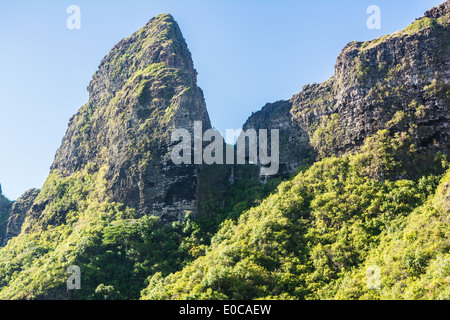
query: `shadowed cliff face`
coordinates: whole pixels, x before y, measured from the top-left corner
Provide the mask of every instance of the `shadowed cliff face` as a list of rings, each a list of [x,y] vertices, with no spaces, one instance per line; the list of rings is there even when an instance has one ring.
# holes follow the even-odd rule
[[[1,185],[0,187],[0,246],[3,246],[7,241],[6,235],[6,231],[9,215],[9,211],[11,207],[12,203],[12,202],[2,195],[1,190]]]
[[[287,143],[286,153],[280,155],[281,162],[287,167],[294,163],[300,163],[317,155],[318,159],[333,155],[337,155],[357,151],[366,138],[383,129],[389,129],[391,135],[406,133],[424,157],[432,157],[438,152],[449,154],[450,146],[450,48],[449,25],[450,1],[425,13],[424,17],[417,20],[404,30],[366,42],[350,42],[339,55],[335,67],[335,74],[328,80],[322,83],[304,86],[302,91],[288,100],[267,106],[250,117],[244,127],[263,128],[269,123],[280,129],[280,134],[294,143]],[[313,148],[314,152],[307,152]]]
[[[5,246],[10,239],[20,234],[23,223],[26,217],[28,212],[32,208],[33,203],[40,191],[41,190],[35,189],[30,189],[24,193],[21,197],[12,203],[9,203],[7,215],[7,218],[4,222],[4,229],[0,232],[0,236],[3,240],[0,242],[0,246]]]
[[[290,113],[292,106],[291,101],[278,101],[278,102],[266,104],[261,110],[251,115],[243,126],[243,130],[253,129],[257,130],[262,129],[272,130],[273,129],[279,129],[279,159],[280,165],[278,173],[273,176],[282,176],[287,177],[301,165],[308,165],[313,163],[315,158],[315,153],[314,149],[310,144],[308,132],[297,125],[294,121]],[[269,153],[271,152],[269,147]]]
[[[102,61],[89,86],[89,101],[70,121],[68,130],[56,155],[51,170],[58,170],[65,175],[70,175],[79,170],[89,163],[95,164],[97,169],[105,164],[107,168],[106,178],[108,194],[112,200],[137,209],[140,214],[150,214],[164,217],[169,220],[178,220],[183,218],[186,211],[197,211],[196,194],[198,166],[174,166],[170,158],[170,136],[175,128],[184,128],[193,131],[193,121],[203,121],[203,130],[211,127],[202,91],[196,84],[196,74],[189,51],[177,24],[170,15],[164,14],[152,19],[145,27],[119,42]]]

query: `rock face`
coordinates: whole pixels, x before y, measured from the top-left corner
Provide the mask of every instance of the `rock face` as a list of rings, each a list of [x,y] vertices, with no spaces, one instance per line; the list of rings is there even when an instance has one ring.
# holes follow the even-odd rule
[[[304,86],[302,91],[294,96],[288,101],[283,101],[267,106],[250,117],[244,127],[260,128],[271,127],[280,129],[281,141],[280,159],[285,168],[293,168],[304,160],[310,161],[311,156],[321,158],[332,155],[337,155],[357,151],[366,138],[383,129],[390,129],[390,133],[403,132],[409,133],[416,147],[422,152],[431,156],[439,152],[450,155],[450,41],[449,28],[450,0],[441,5],[425,13],[424,17],[417,20],[404,30],[366,42],[350,42],[339,55],[335,67],[335,74],[328,80],[322,83]],[[285,143],[289,139],[294,143]]]
[[[450,2],[448,1],[447,1],[436,7],[431,8],[430,10],[426,11],[424,15],[425,17],[437,19],[443,17],[449,13],[450,11]]]
[[[196,73],[186,44],[176,23],[170,15],[165,14],[152,19],[145,27],[118,43],[102,61],[89,86],[89,100],[70,121],[67,132],[56,154],[51,173],[42,190],[29,190],[13,204],[0,194],[0,246],[20,233],[18,241],[10,241],[0,256],[0,294],[6,298],[67,299],[67,264],[80,263],[93,272],[84,273],[91,279],[92,293],[103,287],[116,293],[113,284],[124,278],[128,288],[130,278],[122,270],[127,269],[143,282],[145,278],[165,268],[166,262],[180,259],[180,268],[197,255],[203,255],[204,239],[197,239],[197,227],[188,232],[175,230],[166,246],[153,228],[160,225],[138,220],[133,208],[141,215],[155,215],[166,221],[182,220],[188,212],[201,213],[213,231],[229,213],[227,200],[233,205],[231,214],[239,216],[247,206],[247,196],[251,201],[255,182],[258,178],[257,167],[250,165],[175,165],[171,159],[172,147],[179,142],[171,142],[171,133],[176,129],[185,129],[194,134],[194,122],[201,121],[204,130],[211,128],[202,92],[196,83]],[[278,175],[287,176],[303,165],[307,165],[320,158],[358,151],[364,141],[381,130],[394,137],[408,135],[408,149],[417,148],[427,164],[438,156],[450,153],[449,22],[450,1],[431,10],[405,30],[367,42],[350,42],[337,58],[334,75],[326,82],[306,86],[289,100],[271,103],[249,117],[242,129],[280,129],[280,168]],[[280,230],[265,213],[256,211],[255,219],[264,219],[267,228],[256,233],[297,237],[302,241],[309,238],[300,236],[306,225],[303,221],[296,227],[285,220],[310,215],[313,204],[303,208],[303,203],[316,201],[305,190],[301,205],[290,206],[291,197],[274,197],[275,201],[287,202],[279,206],[275,205],[273,218],[283,218]],[[254,219],[245,213],[237,224],[230,223],[231,233],[245,223],[238,245],[244,249]],[[215,241],[221,251],[228,240],[228,233],[218,232]],[[272,261],[257,258],[265,266],[261,268],[252,261],[238,266],[263,269]],[[286,252],[260,242],[259,250]],[[357,160],[367,161],[369,168],[376,159],[376,155]],[[161,263],[153,256],[175,257]],[[272,210],[273,201],[268,201],[265,210]],[[294,254],[293,264],[304,259]],[[189,258],[181,258],[187,248]],[[104,262],[110,266],[108,271],[103,270]],[[374,149],[387,145],[374,143]],[[183,229],[191,229],[190,220]],[[383,150],[384,156],[390,162],[387,151]],[[151,233],[147,244],[146,230]],[[242,257],[252,250],[243,250]],[[160,283],[156,277],[149,282]],[[35,231],[39,236],[27,236]],[[417,168],[411,166],[410,175]],[[228,188],[235,182],[236,189]],[[329,183],[339,182],[338,177]],[[279,216],[279,210],[287,211]],[[152,250],[159,247],[154,256]]]
[[[57,170],[69,176],[89,163],[107,167],[107,192],[112,200],[134,208],[142,215],[147,214],[156,215],[170,221],[182,219],[187,211],[197,212],[197,176],[200,169],[198,165],[174,165],[170,158],[171,146],[171,134],[174,129],[184,128],[193,133],[194,121],[202,121],[204,131],[211,127],[202,91],[196,84],[196,73],[189,51],[178,26],[171,15],[163,14],[149,21],[147,25],[129,37],[120,41],[102,61],[89,86],[89,101],[70,121],[68,129],[61,146],[57,152],[51,170]]]
[[[6,232],[9,215],[10,207],[11,209],[12,202],[10,201],[5,197],[1,194],[1,185],[0,188],[0,246],[3,246],[6,242]]]
[[[278,101],[278,102],[266,104],[261,110],[251,115],[243,126],[243,130],[253,129],[257,130],[262,129],[267,129],[269,133],[271,129],[279,129],[279,157],[280,165],[278,173],[273,176],[282,176],[286,177],[301,165],[311,164],[315,158],[315,152],[309,141],[309,137],[307,131],[298,126],[294,121],[290,113],[293,104],[289,101]],[[268,148],[271,152],[269,143]]]
[[[5,246],[9,240],[16,236],[20,234],[23,223],[27,215],[40,191],[41,190],[35,189],[30,189],[23,194],[19,199],[13,203],[9,211],[9,216],[6,227],[5,234],[5,238],[2,246]]]

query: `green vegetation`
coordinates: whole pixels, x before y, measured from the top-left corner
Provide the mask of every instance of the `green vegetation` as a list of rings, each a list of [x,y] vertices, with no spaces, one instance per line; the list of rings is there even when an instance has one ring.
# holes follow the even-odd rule
[[[385,35],[370,41],[362,42],[360,45],[361,50],[364,51],[370,49],[387,40],[403,36],[406,34],[410,34],[419,32],[423,30],[431,28],[432,29],[436,29],[440,27],[443,28],[447,27],[449,19],[448,14],[445,16],[443,16],[437,19],[427,17],[423,17],[415,21],[404,29],[400,31],[396,32],[392,34]]]
[[[343,54],[351,54],[348,69],[323,83],[308,86],[293,99],[291,115],[305,127],[317,158],[315,163],[301,168],[289,179],[274,178],[261,184],[257,166],[196,166],[196,199],[199,203],[199,214],[186,213],[185,220],[172,222],[148,215],[145,207],[139,215],[135,209],[111,200],[112,180],[123,174],[139,184],[151,180],[156,184],[169,177],[160,174],[168,145],[170,130],[181,110],[202,101],[201,91],[196,87],[191,61],[179,30],[169,15],[160,15],[150,24],[119,44],[105,60],[111,73],[101,68],[89,91],[96,97],[73,117],[65,140],[56,159],[66,171],[53,170],[28,212],[21,233],[0,250],[0,299],[67,298],[67,268],[74,264],[81,268],[82,289],[71,292],[71,298],[80,299],[450,299],[450,170],[445,148],[434,133],[418,137],[430,126],[420,126],[440,104],[430,104],[430,99],[450,99],[450,86],[437,76],[412,95],[401,83],[410,66],[400,58],[389,64],[382,50],[371,56],[367,51],[389,39],[431,28],[439,33],[448,22],[448,17],[436,19],[422,18],[403,31],[368,42],[353,42]],[[341,111],[354,97],[368,98],[361,106],[374,115],[360,122],[365,128],[353,136],[355,127]],[[2,195],[0,187],[0,229],[6,226],[11,202]],[[266,119],[282,118],[286,105],[280,104]],[[344,86],[355,86],[336,108],[336,101]],[[380,271],[379,286],[369,287],[374,268]],[[438,63],[437,54],[423,57],[426,65]],[[160,63],[149,62],[142,55],[161,57]],[[119,192],[130,185],[121,176]],[[147,196],[131,194],[141,201]],[[353,150],[338,157],[338,151]],[[154,192],[139,185],[139,191]],[[235,179],[229,180],[231,169]],[[105,83],[109,90],[100,87]]]
[[[67,177],[56,171],[50,175],[35,202],[35,206],[45,206],[43,212],[38,214],[31,211],[23,226],[25,232],[10,241],[6,247],[0,250],[0,299],[33,299],[55,291],[58,298],[66,298],[65,288],[66,270],[69,265],[78,265],[82,271],[83,290],[74,292],[72,298],[81,299],[138,299],[149,275],[158,274],[165,276],[182,269],[186,264],[203,255],[212,235],[216,233],[218,224],[226,218],[236,218],[242,211],[254,205],[257,200],[265,196],[274,188],[276,181],[263,185],[250,178],[251,172],[242,172],[240,181],[226,190],[228,201],[225,208],[217,208],[209,214],[195,220],[188,215],[184,221],[170,224],[162,224],[156,216],[137,217],[134,210],[110,201],[106,196],[106,182],[104,178],[108,167],[89,164],[79,172]],[[216,194],[205,195],[203,203],[204,211],[210,206]]]
[[[362,270],[358,275],[364,275],[365,267],[372,257],[395,232],[402,232],[411,227],[407,222],[411,215],[427,220],[419,213],[431,204],[435,204],[435,191],[441,176],[434,174],[424,175],[416,180],[379,180],[371,176],[383,177],[400,168],[403,164],[392,160],[399,157],[404,150],[400,145],[408,145],[408,141],[401,134],[394,138],[387,138],[387,132],[383,131],[367,141],[361,154],[343,156],[339,158],[331,157],[321,160],[292,179],[279,185],[276,192],[251,209],[242,214],[237,221],[229,220],[224,221],[208,247],[205,255],[200,257],[180,271],[165,277],[161,272],[149,277],[149,286],[141,292],[144,299],[309,299],[342,297],[339,284],[345,281],[357,270]],[[439,254],[429,249],[426,254],[418,257],[419,264],[412,275],[422,275],[428,271],[423,267],[434,254]],[[377,295],[364,295],[368,290],[359,286],[352,291],[355,297],[377,298]],[[449,227],[442,223],[434,231],[441,237],[450,231]],[[415,237],[425,239],[428,231],[415,228]],[[404,253],[420,248],[419,242],[412,242]],[[449,179],[449,172],[442,181],[437,193]],[[404,265],[398,264],[398,273]]]
[[[358,57],[354,59],[354,60],[356,68],[356,77],[358,81],[358,82],[363,83],[366,81],[369,75],[371,69],[368,62],[362,62],[359,57]]]
[[[427,28],[432,28],[436,27],[437,23],[437,21],[438,20],[426,17],[424,17],[422,18],[417,20],[404,29],[406,30],[404,31],[410,32],[414,32]]]
[[[205,166],[199,176],[200,212],[200,216],[196,220],[203,239],[208,244],[210,240],[219,229],[222,222],[228,219],[236,221],[243,212],[261,203],[262,200],[275,190],[277,186],[282,180],[281,178],[273,178],[263,184],[258,180],[259,176],[259,168],[256,166],[233,166],[234,173],[238,179],[232,183],[223,179],[226,177],[226,172],[221,165]],[[217,186],[223,186],[218,190]]]
[[[450,273],[449,265],[450,249],[448,242],[450,229],[448,225],[450,210],[449,194],[450,171],[448,171],[433,195],[429,196],[425,203],[414,210],[409,215],[396,218],[390,229],[385,231],[378,247],[371,250],[368,255],[365,263],[346,274],[327,288],[326,296],[334,296],[339,299],[449,299],[450,295],[449,287]],[[364,273],[367,265],[377,265],[381,270],[381,281],[379,290],[368,290],[364,283],[366,281]]]
[[[35,203],[38,206],[49,199],[53,199],[40,216],[35,216],[32,211],[23,226],[26,232],[11,240],[6,247],[0,250],[0,298],[5,299],[31,299],[50,292],[57,292],[60,298],[65,298],[65,271],[69,265],[78,265],[83,273],[83,290],[74,294],[73,298],[96,299],[107,297],[137,299],[147,276],[156,272],[168,273],[178,270],[190,259],[190,251],[194,251],[198,241],[196,225],[188,218],[182,223],[178,222],[168,225],[161,225],[156,217],[137,217],[134,210],[117,203],[110,202],[105,196],[105,179],[106,167],[98,168],[90,163],[81,171],[69,177],[64,177],[58,172],[51,173]]]
[[[325,116],[322,121],[313,132],[310,143],[318,152],[318,159],[322,158],[333,155],[333,153],[336,142],[339,136],[340,120],[338,114],[335,113],[330,116]]]

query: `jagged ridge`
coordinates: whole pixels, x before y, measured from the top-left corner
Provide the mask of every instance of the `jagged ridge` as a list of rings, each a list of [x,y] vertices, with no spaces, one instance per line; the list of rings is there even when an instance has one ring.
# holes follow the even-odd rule
[[[89,86],[89,102],[71,119],[67,132],[57,153],[51,169],[58,170],[66,175],[71,174],[89,163],[108,166],[107,178],[109,194],[113,200],[137,209],[142,214],[165,215],[168,220],[182,219],[187,210],[196,211],[196,167],[174,167],[169,160],[170,133],[176,128],[184,128],[193,131],[193,121],[202,121],[205,130],[211,127],[202,92],[196,85],[196,74],[189,51],[177,24],[171,15],[165,14],[152,19],[148,24],[131,36],[119,42],[102,61]],[[177,199],[172,198],[178,193]]]
[[[449,115],[450,95],[450,85],[449,3],[448,1],[431,10],[404,30],[366,42],[353,41],[344,48],[337,58],[334,75],[323,83],[304,86],[301,92],[293,96],[290,100],[276,103],[252,115],[243,128],[264,128],[269,123],[276,123],[271,127],[279,127],[282,136],[296,142],[285,148],[283,163],[287,164],[301,162],[302,158],[309,161],[317,155],[319,159],[332,155],[358,151],[365,139],[382,129],[390,129],[393,135],[397,132],[406,132],[411,136],[416,147],[428,158],[433,158],[436,153],[441,152],[449,155],[450,145],[450,119]],[[297,150],[305,150],[304,154],[299,158],[299,152],[293,154],[292,145]],[[281,113],[277,109],[280,104],[285,105]],[[416,168],[410,168],[409,173],[414,174]],[[408,175],[399,173],[397,179]],[[314,148],[314,153],[305,152]]]

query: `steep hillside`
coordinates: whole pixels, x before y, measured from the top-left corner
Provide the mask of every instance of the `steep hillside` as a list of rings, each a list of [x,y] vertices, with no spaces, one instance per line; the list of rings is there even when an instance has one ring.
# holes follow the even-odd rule
[[[447,171],[436,191],[424,204],[405,217],[398,217],[392,227],[383,233],[378,246],[370,250],[364,262],[353,270],[348,270],[336,281],[332,281],[322,289],[318,290],[317,298],[356,299],[419,299],[448,300],[450,296],[449,284],[450,280],[450,229],[449,225],[450,211],[450,171]],[[379,288],[372,290],[367,286],[368,277],[367,273],[369,266],[377,266],[379,270]]]
[[[195,230],[188,217],[198,214],[198,182],[200,171],[200,165],[176,165],[170,160],[171,134],[177,128],[187,129],[192,135],[195,121],[202,121],[204,131],[211,127],[202,92],[196,85],[196,74],[189,51],[178,26],[171,15],[163,14],[152,19],[141,29],[118,43],[102,61],[89,86],[89,100],[70,121],[67,132],[57,153],[48,178],[41,191],[31,191],[20,199],[8,222],[8,238],[16,235],[0,253],[0,298],[29,299],[67,299],[65,284],[67,266],[77,264],[83,269],[84,291],[78,293],[79,298],[99,298],[108,291],[115,297],[138,298],[146,277],[158,270],[169,272],[177,270],[196,253],[188,253],[195,243],[201,244],[201,239],[188,239]]]
[[[95,171],[105,166],[106,192],[111,199],[136,209],[139,214],[151,214],[161,216],[168,220],[181,220],[187,211],[197,211],[196,189],[198,166],[175,166],[170,159],[171,134],[175,128],[187,129],[193,133],[194,121],[202,121],[205,130],[211,127],[202,92],[196,85],[196,74],[189,51],[177,24],[170,15],[166,14],[152,19],[145,27],[118,43],[102,61],[89,86],[89,101],[70,121],[68,130],[56,155],[51,170],[57,170],[67,176],[79,171],[89,163],[95,164]],[[36,211],[35,217],[38,221],[40,213]]]
[[[383,269],[383,278],[389,273],[389,281],[383,282],[383,290],[389,291],[397,284],[398,276],[402,279],[405,287],[419,275],[425,279],[426,267],[449,250],[448,243],[449,224],[445,223],[450,199],[442,192],[450,182],[450,171],[442,180],[435,195],[440,176],[428,175],[416,180],[380,181],[369,177],[373,165],[384,171],[397,169],[402,164],[389,161],[394,157],[400,157],[410,142],[399,137],[392,139],[387,131],[381,131],[366,141],[359,154],[327,158],[317,162],[291,180],[281,183],[274,194],[265,199],[262,203],[241,215],[237,221],[227,220],[213,238],[211,246],[206,250],[206,254],[187,266],[183,270],[165,277],[159,272],[149,278],[149,285],[142,293],[143,299],[298,299],[380,297],[365,286],[367,266],[378,263],[381,268],[387,259],[397,261],[397,255],[410,256],[411,273],[407,266],[397,262],[390,267],[394,270]],[[394,252],[384,242],[412,231],[411,241],[405,240],[402,247]],[[356,268],[355,280],[346,292],[342,287],[343,282],[347,285]],[[422,251],[420,243],[429,237],[431,232],[433,240]],[[415,249],[420,250],[420,268],[415,267]],[[377,250],[383,250],[385,260],[377,254]],[[430,218],[429,207],[437,207]],[[448,290],[442,285],[441,290]]]

